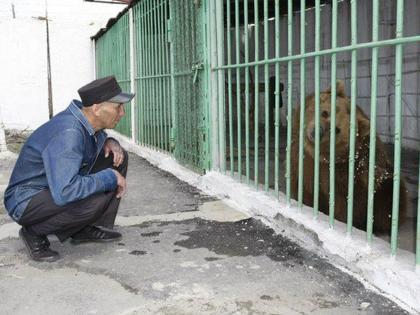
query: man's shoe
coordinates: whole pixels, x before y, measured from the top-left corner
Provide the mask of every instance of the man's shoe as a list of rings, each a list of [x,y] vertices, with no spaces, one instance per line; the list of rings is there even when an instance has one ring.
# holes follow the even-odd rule
[[[54,251],[49,248],[50,244],[46,236],[39,236],[32,234],[24,227],[22,227],[19,232],[19,235],[26,247],[31,258],[36,261],[45,262],[52,262],[57,260],[60,258],[58,252]]]
[[[100,242],[100,243],[116,241],[121,240],[122,236],[121,234],[115,231],[105,230],[95,226],[87,226],[80,231],[71,236],[72,238],[71,243],[76,244],[88,242]]]

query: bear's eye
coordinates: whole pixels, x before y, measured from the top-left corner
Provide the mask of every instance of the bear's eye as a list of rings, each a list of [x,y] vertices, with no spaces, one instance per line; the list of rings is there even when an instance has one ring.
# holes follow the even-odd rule
[[[328,118],[329,114],[327,111],[323,111],[322,113],[322,117],[327,118]]]
[[[337,135],[338,134],[341,132],[341,129],[337,127],[336,127],[335,131]]]

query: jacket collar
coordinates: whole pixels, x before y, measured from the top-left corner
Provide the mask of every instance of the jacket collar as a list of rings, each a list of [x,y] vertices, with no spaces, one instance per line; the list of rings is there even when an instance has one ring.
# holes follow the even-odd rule
[[[70,111],[79,121],[85,128],[88,132],[90,136],[94,136],[95,135],[95,131],[94,129],[81,110],[82,106],[83,106],[81,102],[77,100],[73,100],[70,104],[68,108]]]

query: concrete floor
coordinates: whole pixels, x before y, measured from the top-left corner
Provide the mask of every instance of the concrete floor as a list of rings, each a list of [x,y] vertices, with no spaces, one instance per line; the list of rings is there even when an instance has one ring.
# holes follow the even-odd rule
[[[367,289],[357,280],[328,263],[325,259],[307,251],[253,218],[248,218],[241,213],[212,198],[134,155],[130,155],[130,163],[128,176],[129,192],[122,202],[117,220],[117,230],[123,234],[123,240],[113,244],[88,244],[73,246],[67,242],[62,245],[52,236],[52,248],[60,252],[62,259],[54,263],[37,263],[29,260],[22,243],[17,237],[18,226],[11,222],[0,207],[0,314],[224,314],[408,314],[402,309],[384,297]],[[0,192],[4,189],[13,164],[13,159],[0,159]]]

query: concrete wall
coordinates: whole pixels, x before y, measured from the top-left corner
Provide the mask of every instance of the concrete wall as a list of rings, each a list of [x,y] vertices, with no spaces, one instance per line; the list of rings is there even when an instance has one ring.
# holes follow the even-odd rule
[[[109,18],[116,16],[124,7],[123,5],[111,4],[91,3],[80,0],[13,0],[0,2],[0,37],[2,41],[0,52],[0,106],[3,122],[6,128],[35,129],[48,119],[47,53],[46,36],[46,22],[37,17],[45,17],[46,6],[48,10],[49,21],[53,103],[54,114],[64,109],[73,98],[78,98],[77,91],[79,87],[93,79],[93,68],[92,45],[90,37],[106,24]],[[14,4],[14,17],[12,6]]]

